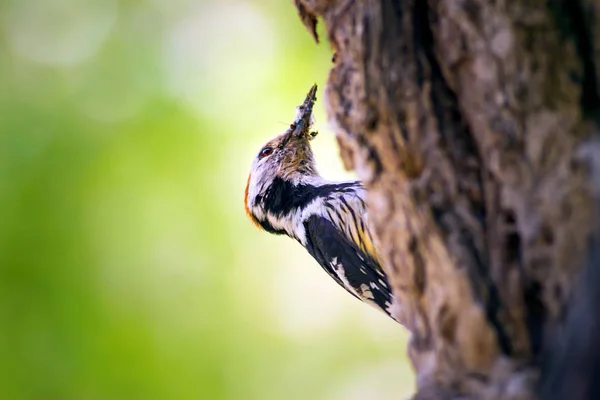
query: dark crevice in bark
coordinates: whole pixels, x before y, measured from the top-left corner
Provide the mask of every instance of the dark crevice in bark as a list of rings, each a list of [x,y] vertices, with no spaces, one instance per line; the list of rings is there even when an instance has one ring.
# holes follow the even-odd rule
[[[541,295],[541,286],[539,282],[533,281],[526,285],[525,290],[524,299],[527,306],[526,322],[529,332],[531,348],[532,353],[536,356],[540,354],[543,346],[544,337],[543,335],[545,322],[547,315],[547,311],[543,303]]]
[[[356,135],[355,139],[356,139],[358,145],[362,148],[367,150],[369,158],[372,164],[373,172],[374,177],[380,176],[382,169],[383,171],[383,166],[379,156],[377,152],[370,144],[365,138],[363,134],[359,135]]]
[[[506,233],[505,240],[505,246],[504,253],[505,261],[511,265],[522,266],[522,259],[521,238],[517,231],[516,222],[516,218],[513,210],[503,210],[503,216]]]
[[[574,42],[579,57],[581,61],[583,70],[581,75],[574,71],[571,74],[572,78],[581,85],[582,90],[581,99],[581,108],[585,116],[596,121],[596,123],[600,123],[600,96],[598,92],[598,79],[594,56],[593,36],[591,32],[590,25],[595,22],[591,12],[585,10],[581,0],[549,0],[549,8],[556,22],[556,24],[564,40],[570,40]]]

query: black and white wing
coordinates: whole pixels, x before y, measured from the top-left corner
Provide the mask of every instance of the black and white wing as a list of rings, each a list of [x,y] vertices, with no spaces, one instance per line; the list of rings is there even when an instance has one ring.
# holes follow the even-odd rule
[[[312,215],[304,223],[306,235],[306,247],[309,252],[335,281],[356,297],[365,302],[375,306],[390,315],[390,308],[392,301],[392,295],[387,279],[375,257],[365,252],[345,234],[326,218],[319,215]]]

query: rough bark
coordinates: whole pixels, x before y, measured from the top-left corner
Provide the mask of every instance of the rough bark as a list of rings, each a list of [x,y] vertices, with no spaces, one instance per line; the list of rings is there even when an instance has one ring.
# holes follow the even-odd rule
[[[468,398],[487,399],[524,399],[537,397],[543,341],[561,331],[576,275],[585,261],[586,247],[596,221],[590,158],[600,157],[595,140],[599,112],[600,25],[596,24],[598,2],[586,0],[295,0],[302,20],[313,34],[317,18],[321,18],[335,55],[324,97],[330,122],[335,128],[345,166],[355,169],[367,187],[369,212],[395,296],[394,314],[412,334],[408,351],[419,381],[416,399]]]

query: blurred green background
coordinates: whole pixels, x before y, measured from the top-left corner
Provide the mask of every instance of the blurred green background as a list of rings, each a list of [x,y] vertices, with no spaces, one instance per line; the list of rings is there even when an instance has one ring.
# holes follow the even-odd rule
[[[414,381],[404,353],[406,335],[402,328],[384,315],[352,298],[334,283],[296,242],[259,231],[246,219],[242,203],[248,169],[261,144],[286,127],[310,85],[316,81],[323,89],[332,54],[326,43],[317,46],[300,23],[291,0],[222,1],[178,0],[3,0],[0,9],[0,399],[400,399],[411,393]],[[339,160],[332,132],[327,130],[322,102],[316,103],[319,137],[313,142],[320,171],[328,178],[347,178]]]

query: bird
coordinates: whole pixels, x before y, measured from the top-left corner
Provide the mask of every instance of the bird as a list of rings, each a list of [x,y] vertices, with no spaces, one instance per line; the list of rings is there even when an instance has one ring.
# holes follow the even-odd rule
[[[316,100],[317,84],[310,88],[303,103],[296,108],[296,117],[285,132],[277,135],[262,146],[253,160],[245,189],[244,202],[245,210],[251,221],[262,230],[277,235],[286,235],[300,243],[331,278],[353,296],[393,317],[391,311],[393,297],[387,276],[381,266],[381,261],[370,226],[365,201],[366,191],[362,183],[356,180],[336,182],[324,179],[318,172],[310,141],[318,134],[309,129],[314,121],[313,106]]]

